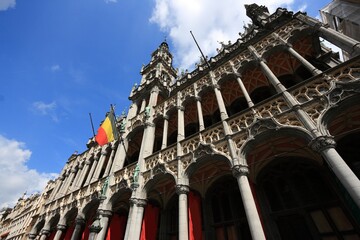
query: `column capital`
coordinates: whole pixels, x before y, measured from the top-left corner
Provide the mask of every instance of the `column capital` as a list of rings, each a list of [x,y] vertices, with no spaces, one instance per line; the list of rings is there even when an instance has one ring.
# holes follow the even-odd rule
[[[66,230],[67,226],[64,224],[57,224],[57,230],[64,231]]]
[[[195,97],[196,101],[201,102],[201,97],[199,96],[197,96]]]
[[[107,154],[108,152],[106,147],[105,150],[104,148],[101,152],[101,156],[102,154],[103,156]]]
[[[309,145],[315,151],[320,153],[324,150],[330,148],[335,148],[336,144],[336,143],[333,137],[331,136],[321,136],[312,140]]]
[[[100,232],[102,228],[100,224],[99,218],[96,218],[90,227],[89,230],[92,233],[98,233]]]
[[[163,115],[164,120],[169,120],[169,116],[166,114]]]
[[[101,216],[104,217],[111,217],[113,214],[114,213],[110,210],[99,209],[98,211]]]
[[[37,235],[33,233],[29,233],[28,236],[29,239],[35,239]]]
[[[92,161],[91,159],[87,159],[86,161],[85,159],[85,164],[88,165],[89,165],[93,162]]]
[[[186,109],[182,106],[177,106],[177,108],[176,106],[177,110],[184,111]]]
[[[177,184],[176,187],[176,192],[178,195],[183,194],[187,194],[189,191],[189,186],[181,184]]]
[[[76,225],[81,225],[81,226],[85,225],[85,221],[86,222],[84,218],[80,217],[76,217],[75,221]]]
[[[214,90],[216,89],[221,90],[220,85],[216,83],[214,84],[212,85],[214,86],[212,86]]]
[[[155,124],[151,122],[147,121],[144,123],[144,127],[146,128],[147,127],[155,127]]]
[[[133,205],[135,205],[139,207],[145,207],[147,203],[147,200],[145,199],[134,198],[130,198],[130,203]]]
[[[49,236],[50,234],[50,230],[46,229],[42,229],[40,233],[40,235],[42,235]]]
[[[249,175],[249,169],[247,165],[236,165],[232,167],[232,173],[234,177],[247,176]]]

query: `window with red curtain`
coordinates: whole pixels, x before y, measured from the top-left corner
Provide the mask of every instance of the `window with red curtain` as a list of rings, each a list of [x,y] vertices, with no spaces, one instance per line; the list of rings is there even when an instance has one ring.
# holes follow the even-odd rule
[[[74,225],[73,225],[69,227],[68,228],[65,235],[64,240],[71,240],[71,237],[74,231]]]
[[[53,240],[55,236],[56,233],[56,229],[54,229],[51,233],[49,237],[48,236],[48,240]]]
[[[158,228],[159,214],[159,207],[156,206],[150,203],[148,203],[145,209],[144,217],[142,223],[141,233],[140,240],[156,240]]]
[[[90,231],[90,227],[93,221],[92,222],[92,218],[90,221],[89,219],[86,223],[84,231],[83,231],[81,239],[84,240],[88,240]]]
[[[188,202],[189,222],[189,240],[202,240],[202,226],[201,205],[201,197],[196,193],[192,191],[191,190],[188,194]]]
[[[106,237],[106,240],[116,240],[123,239],[125,233],[127,220],[127,216],[124,215],[114,214],[111,219],[110,222]]]

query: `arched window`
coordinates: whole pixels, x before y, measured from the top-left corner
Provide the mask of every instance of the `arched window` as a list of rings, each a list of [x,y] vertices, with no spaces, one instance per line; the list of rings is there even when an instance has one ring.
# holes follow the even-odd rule
[[[225,177],[217,181],[208,191],[206,197],[206,201],[205,220],[207,225],[206,228],[208,235],[204,238],[208,239],[227,240],[238,240],[251,239],[250,233],[242,201],[237,182],[234,178],[229,176],[230,177]]]
[[[275,159],[274,163],[264,169],[260,174],[258,178],[261,194],[264,198],[264,204],[262,204],[268,224],[268,235],[275,239],[289,240],[314,239],[359,239],[360,235],[353,222],[347,214],[338,197],[331,187],[331,180],[327,178],[323,169],[307,160],[293,157],[285,159]]]

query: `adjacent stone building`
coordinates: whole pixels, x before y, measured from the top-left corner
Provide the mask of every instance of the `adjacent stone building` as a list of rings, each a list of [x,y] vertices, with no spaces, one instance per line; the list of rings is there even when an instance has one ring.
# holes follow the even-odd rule
[[[333,29],[342,33],[356,40],[360,41],[360,1],[356,0],[334,0],[330,2],[330,3],[320,10],[321,17],[323,22]],[[344,52],[344,57],[346,60],[354,56],[348,53],[349,52]]]
[[[223,44],[217,55],[198,64],[194,71],[179,74],[172,65],[172,57],[167,43],[163,42],[152,54],[150,62],[141,69],[141,83],[132,89],[130,95],[131,105],[127,114],[123,114],[116,122],[121,138],[101,147],[91,138],[85,152],[71,156],[57,179],[47,187],[43,194],[46,198],[38,215],[33,217],[34,224],[28,235],[29,239],[51,240],[106,239],[228,239],[360,239],[360,162],[358,157],[360,146],[360,43],[340,33],[301,12],[293,13],[281,8],[270,14],[266,7],[253,4],[245,6],[252,23],[234,44]],[[337,55],[321,44],[320,36],[356,57],[341,63]]]

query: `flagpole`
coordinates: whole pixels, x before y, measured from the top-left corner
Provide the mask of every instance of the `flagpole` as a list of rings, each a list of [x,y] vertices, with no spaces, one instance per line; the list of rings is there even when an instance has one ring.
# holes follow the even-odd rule
[[[110,107],[111,111],[109,112],[112,112],[114,121],[114,125],[115,129],[114,129],[116,132],[116,139],[117,141],[120,135],[116,126],[117,121],[115,111],[113,104],[110,104]]]
[[[128,158],[128,155],[126,147],[124,143],[124,139],[122,137],[122,133],[120,132],[119,134],[118,132],[119,140],[121,143],[124,149],[125,153],[125,160],[129,159]],[[112,104],[110,104],[111,110],[113,112],[115,121],[117,121],[116,119],[115,110]],[[117,127],[116,130],[117,132]]]
[[[209,69],[210,71],[211,69],[210,65],[209,63],[205,57],[201,49],[194,36],[191,30],[190,29],[190,34],[191,34],[193,39],[199,50],[201,54]]]
[[[94,126],[93,123],[91,113],[89,113],[90,120],[93,134],[94,138],[95,136]]]

